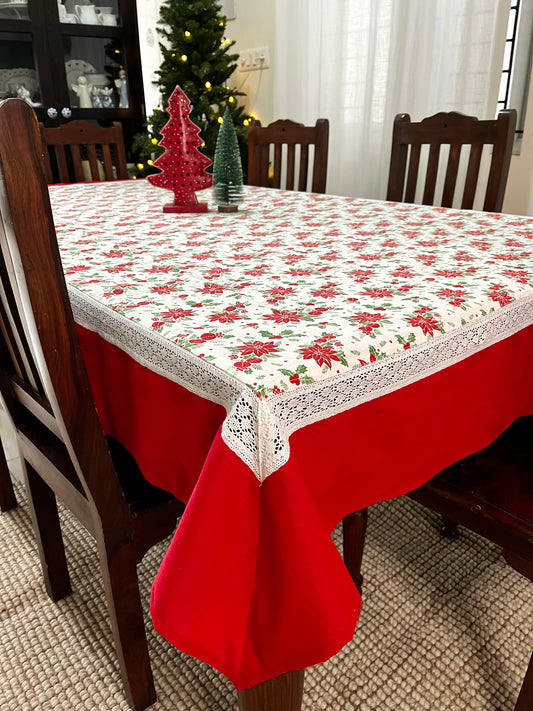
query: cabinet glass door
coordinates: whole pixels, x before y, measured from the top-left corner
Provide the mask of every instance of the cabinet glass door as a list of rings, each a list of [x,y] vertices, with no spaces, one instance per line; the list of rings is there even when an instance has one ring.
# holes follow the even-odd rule
[[[124,59],[121,40],[117,38],[85,37],[69,35],[63,38],[65,69],[71,107],[85,109],[112,109],[129,107],[129,100],[126,74],[124,68]]]
[[[7,98],[18,97],[24,99],[34,107],[42,107],[42,100],[38,76],[34,61],[34,55],[31,35],[23,33],[9,36],[0,32],[0,100]]]

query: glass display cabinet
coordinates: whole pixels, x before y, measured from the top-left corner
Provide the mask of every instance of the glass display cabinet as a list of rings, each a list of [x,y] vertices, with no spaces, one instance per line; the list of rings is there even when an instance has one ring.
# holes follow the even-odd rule
[[[119,120],[123,125],[126,147],[128,152],[134,132],[141,131],[145,115],[135,0],[101,0],[101,6],[88,0],[0,0],[0,100],[9,97],[21,97],[34,107],[39,120],[51,127],[72,119],[95,120],[102,123]]]

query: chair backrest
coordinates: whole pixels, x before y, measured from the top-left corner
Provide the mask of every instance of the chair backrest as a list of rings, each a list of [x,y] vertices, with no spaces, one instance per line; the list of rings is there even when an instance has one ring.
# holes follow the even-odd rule
[[[44,157],[38,124],[31,106],[19,99],[7,99],[0,106],[0,391],[17,432],[22,455],[54,489],[62,492],[62,498],[91,531],[97,520],[106,518],[128,531],[128,511],[96,411],[80,348],[62,268],[44,171]]]
[[[451,207],[455,195],[462,146],[471,145],[461,205],[462,209],[472,209],[479,179],[481,158],[484,145],[492,145],[492,154],[483,205],[484,211],[501,212],[512,152],[517,112],[513,109],[501,111],[496,120],[481,120],[455,112],[446,113],[442,112],[417,122],[411,122],[409,114],[398,114],[394,121],[387,200],[411,203],[415,201],[419,174],[421,146],[430,145],[422,199],[423,204]],[[450,145],[441,200],[436,200],[435,195],[442,145]]]
[[[125,179],[129,178],[123,139],[122,124],[114,121],[111,126],[105,127],[86,121],[72,121],[55,128],[49,128],[40,123],[40,128],[46,160],[46,179],[48,183],[70,183],[74,182]]]
[[[257,186],[281,188],[304,191],[308,190],[309,176],[312,175],[311,186],[312,192],[325,193],[326,187],[329,135],[329,121],[325,119],[318,119],[315,125],[310,127],[288,120],[279,120],[262,128],[260,121],[251,121],[248,127],[248,184]],[[310,173],[310,152],[308,148],[314,146],[312,173]],[[271,160],[273,164],[273,175],[269,176]],[[297,157],[296,146],[299,146],[299,156]],[[273,156],[271,157],[271,146],[273,146]]]

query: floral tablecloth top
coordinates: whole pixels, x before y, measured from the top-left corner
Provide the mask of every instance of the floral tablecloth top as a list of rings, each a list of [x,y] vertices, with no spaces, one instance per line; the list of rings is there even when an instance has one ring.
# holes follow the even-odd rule
[[[422,378],[533,323],[533,219],[529,218],[246,187],[246,200],[237,214],[219,214],[213,204],[207,214],[163,214],[161,207],[172,196],[142,180],[49,187],[62,258],[76,320],[124,349],[142,363],[227,408],[228,414],[223,430],[224,438],[262,480],[289,458],[288,437],[295,429]],[[197,196],[210,200],[210,190]]]

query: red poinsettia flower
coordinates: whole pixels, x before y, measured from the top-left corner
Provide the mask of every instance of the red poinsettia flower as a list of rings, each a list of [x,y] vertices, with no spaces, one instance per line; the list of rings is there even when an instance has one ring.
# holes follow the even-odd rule
[[[266,342],[258,341],[253,341],[255,342],[247,343],[237,347],[243,356],[252,354],[258,356],[270,353],[274,353],[278,351],[278,346],[271,341]]]
[[[498,302],[500,306],[504,306],[512,302],[512,298],[510,294],[505,290],[503,286],[499,284],[494,284],[489,290],[489,295],[492,300]]]
[[[226,311],[221,313],[215,314],[210,315],[210,321],[215,322],[213,321],[218,321],[222,323],[231,323],[236,321],[240,319],[240,314],[233,312]]]
[[[178,319],[192,316],[193,312],[192,309],[188,309],[176,308],[178,309],[173,309],[161,313],[162,317],[168,319]]]
[[[176,291],[176,287],[175,286],[167,285],[164,285],[160,286],[153,286],[151,290],[153,292],[160,294],[169,294]]]
[[[297,323],[301,320],[301,316],[298,312],[294,311],[285,311],[273,310],[271,314],[266,314],[265,317],[266,319],[274,321],[277,323]]]
[[[335,288],[329,287],[322,287],[312,292],[313,297],[332,298],[336,296],[338,292]]]
[[[325,346],[316,344],[315,345],[300,349],[304,359],[313,359],[320,366],[326,365],[328,368],[332,368],[332,361],[341,361],[331,346]]]
[[[412,326],[416,327],[420,327],[425,335],[433,335],[433,332],[439,330],[438,323],[436,319],[430,315],[426,315],[420,314],[414,317],[408,317],[407,320]]]
[[[368,296],[374,298],[379,298],[390,297],[392,296],[392,292],[389,288],[385,287],[378,288],[364,287],[362,294],[364,296]]]
[[[166,265],[168,266],[150,267],[152,268],[146,270],[146,272],[151,274],[162,273],[168,273],[174,269],[175,268],[171,265]]]
[[[293,293],[294,289],[291,287],[285,287],[277,286],[279,287],[275,287],[270,290],[270,294],[273,296],[279,296],[281,297]]]
[[[222,285],[211,283],[205,283],[203,288],[198,290],[200,293],[211,294],[216,294],[223,293],[224,289]]]
[[[109,292],[104,293],[105,298],[106,297],[109,297],[115,295],[120,295],[124,293],[124,289],[119,287],[116,288]]]
[[[68,275],[81,271],[87,270],[90,268],[89,267],[85,265],[81,265],[79,266],[75,266],[69,267],[65,270],[65,274]]]

